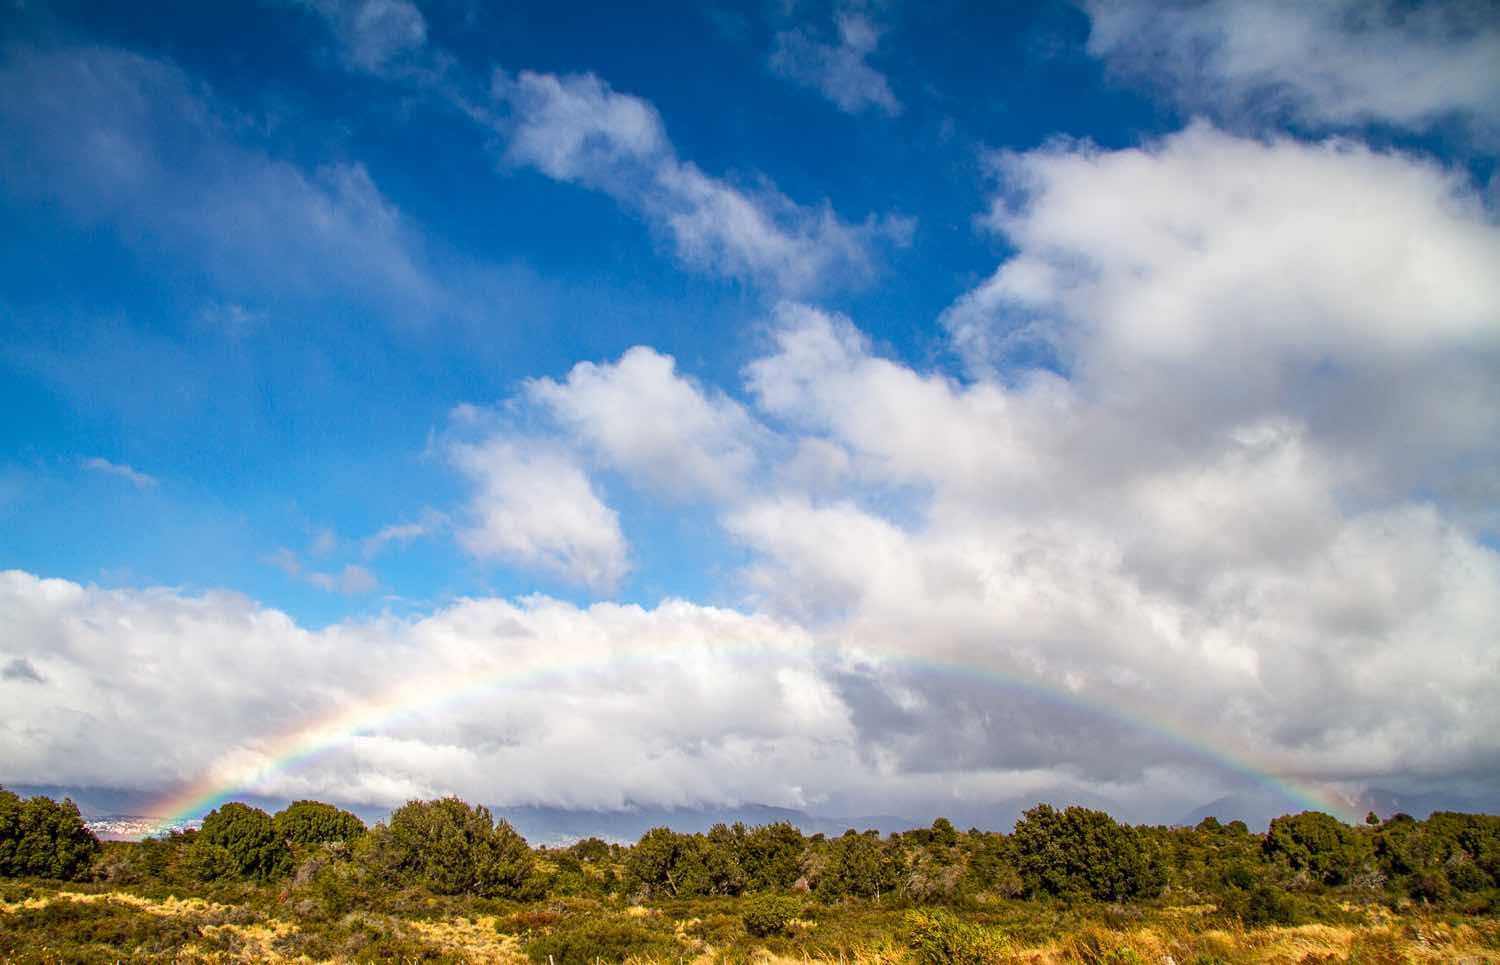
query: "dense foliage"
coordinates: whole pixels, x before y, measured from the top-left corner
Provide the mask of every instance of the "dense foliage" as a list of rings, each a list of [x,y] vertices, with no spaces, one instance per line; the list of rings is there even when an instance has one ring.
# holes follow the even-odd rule
[[[1046,895],[1114,901],[1153,896],[1161,891],[1164,877],[1151,843],[1136,829],[1118,824],[1107,813],[1074,806],[1060,812],[1044,803],[1026,812],[1016,826],[1012,839],[1018,867],[1028,896]]]
[[[350,842],[366,832],[365,823],[355,814],[326,803],[304,800],[295,802],[279,813],[273,818],[276,835],[283,841],[293,845],[317,845],[338,842]]]
[[[291,856],[284,841],[278,837],[273,818],[262,810],[239,803],[227,803],[206,816],[193,844],[194,864],[200,877],[209,880],[237,877],[265,880],[281,875],[290,870]]]
[[[71,880],[86,873],[100,849],[99,842],[86,826],[77,808],[69,798],[59,803],[41,796],[24,799],[0,786],[0,876],[11,877],[29,876]]]
[[[468,940],[506,943],[509,953],[556,965],[627,958],[672,959],[698,950],[767,948],[796,957],[836,957],[879,946],[920,962],[1000,962],[1045,942],[1070,961],[1126,961],[1121,928],[1155,915],[1155,935],[1189,909],[1198,917],[1174,948],[1198,951],[1177,961],[1224,960],[1211,935],[1243,935],[1242,929],[1321,922],[1326,936],[1360,922],[1389,923],[1392,915],[1435,915],[1448,922],[1491,920],[1500,910],[1500,817],[1440,812],[1423,821],[1404,815],[1352,825],[1312,812],[1278,818],[1263,835],[1210,817],[1194,828],[1124,825],[1098,810],[1036,806],[1008,833],[957,830],[946,818],[896,835],[857,830],[810,837],[791,824],[715,826],[701,834],[654,827],[632,845],[588,839],[563,847],[531,847],[508,823],[455,798],[409,802],[373,828],[331,805],[302,800],[273,816],[245,804],[227,803],[207,816],[200,829],[135,843],[109,842],[101,848],[72,805],[0,792],[0,869],[11,879],[85,879],[78,887],[211,896],[219,909],[262,901],[260,912],[233,912],[248,921],[293,916],[299,930],[278,932],[291,958],[419,959],[433,948],[428,921],[448,907]],[[35,940],[93,942],[79,960],[148,957],[163,952],[162,908],[149,913],[127,903],[97,906],[12,904],[0,920],[0,959],[27,945],[11,928]],[[170,932],[184,942],[230,933],[196,927]],[[1465,938],[1500,943],[1500,927]],[[1385,961],[1382,947],[1360,954]]]
[[[373,851],[379,855],[385,870],[404,882],[420,885],[438,894],[474,894],[487,897],[522,897],[533,874],[533,856],[525,840],[504,821],[495,824],[487,807],[473,807],[453,797],[424,802],[412,801],[393,812],[388,828],[377,829]]]

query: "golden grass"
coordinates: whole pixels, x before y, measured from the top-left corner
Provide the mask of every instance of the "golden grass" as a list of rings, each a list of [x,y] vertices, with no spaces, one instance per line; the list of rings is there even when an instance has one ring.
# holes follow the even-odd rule
[[[233,907],[195,897],[183,898],[148,899],[125,892],[88,893],[63,891],[49,896],[30,898],[14,903],[0,902],[0,912],[9,913],[25,909],[41,909],[56,901],[66,901],[90,904],[94,903],[121,904],[152,914],[167,917],[197,916],[230,913]]]
[[[446,954],[471,962],[521,963],[528,961],[515,937],[497,932],[497,916],[483,915],[471,919],[462,917],[443,920],[413,920],[405,923],[427,943],[436,947]]]
[[[1046,943],[1027,946],[1012,943],[996,949],[997,965],[1192,965],[1200,961],[1273,965],[1439,965],[1500,965],[1500,921],[1483,919],[1455,922],[1392,914],[1383,909],[1363,908],[1367,925],[1317,924],[1249,929],[1205,927],[1212,905],[1160,908],[1151,920],[1124,929],[1091,922]],[[122,891],[96,893],[63,891],[7,903],[0,900],[0,915],[43,908],[55,902],[109,903],[166,918],[180,918],[194,924],[206,947],[182,949],[184,960],[223,962],[246,961],[286,962],[298,924],[273,917],[249,923],[228,923],[236,907],[200,898],[146,898]],[[521,965],[527,961],[520,938],[500,932],[496,915],[381,920],[455,961]],[[738,953],[758,965],[806,965],[813,962],[846,965],[880,965],[909,961],[906,951],[891,938],[841,954],[776,955],[764,948]],[[718,951],[689,935],[698,918],[673,922],[681,951],[672,961],[706,965],[721,958]],[[663,915],[660,909],[632,905],[623,914],[637,919]],[[798,921],[794,931],[808,934],[816,923]]]

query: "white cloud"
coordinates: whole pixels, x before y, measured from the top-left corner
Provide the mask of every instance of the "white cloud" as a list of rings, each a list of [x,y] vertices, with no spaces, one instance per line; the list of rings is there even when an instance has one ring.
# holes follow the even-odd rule
[[[8,712],[0,727],[0,755],[7,763],[7,780],[150,788],[182,784],[209,773],[252,782],[249,791],[395,804],[409,796],[453,793],[492,804],[556,804],[618,808],[629,803],[694,804],[756,800],[792,805],[830,762],[860,767],[846,710],[802,631],[773,620],[670,600],[651,610],[602,603],[585,609],[539,597],[516,603],[492,599],[462,600],[419,620],[341,623],[316,632],[233,594],[186,595],[169,590],[105,591],[12,571],[0,574],[0,609],[8,628],[0,659],[30,661],[44,680],[0,678]],[[261,765],[278,753],[278,737],[360,704],[372,711],[309,767],[261,774]]]
[[[1019,250],[980,289],[963,298],[944,318],[957,343],[979,370],[998,361],[993,350],[1013,329],[1040,323],[1084,398],[1103,403],[1136,435],[1135,445],[1164,457],[1185,443],[1198,450],[1228,428],[1289,417],[1301,422],[1313,443],[1337,465],[1346,497],[1385,498],[1440,484],[1491,463],[1490,441],[1500,430],[1500,280],[1500,230],[1467,179],[1432,162],[1334,140],[1323,144],[1243,139],[1197,124],[1156,144],[1112,152],[1065,144],[996,159],[1004,190],[988,221]]]
[[[430,536],[446,528],[451,523],[446,515],[431,508],[425,508],[416,519],[408,522],[394,523],[384,527],[364,540],[362,544],[364,554],[368,557],[373,557],[392,545],[404,545],[418,539]]]
[[[455,466],[475,485],[469,509],[471,519],[460,526],[457,534],[460,544],[476,557],[500,559],[516,565],[539,568],[577,584],[605,593],[615,589],[630,569],[628,548],[616,512],[602,501],[585,471],[568,452],[545,442],[495,436],[481,443],[453,443],[449,454]]]
[[[327,592],[348,595],[357,595],[371,592],[379,586],[379,579],[368,568],[350,563],[338,571],[308,570],[297,554],[287,548],[281,548],[265,559],[267,563],[286,573],[289,577],[319,588]]]
[[[756,442],[766,434],[737,402],[720,393],[710,391],[676,372],[675,360],[642,345],[625,352],[615,364],[578,363],[561,384],[551,379],[535,379],[526,384],[526,398],[547,408],[571,434],[609,464],[618,467],[651,488],[680,497],[703,494],[727,500],[739,491],[756,465]]]
[[[350,66],[366,72],[378,74],[385,72],[404,56],[424,47],[427,39],[427,25],[419,9],[407,0],[308,0],[309,5],[327,20],[341,47],[342,55]]]
[[[774,72],[786,78],[817,89],[842,110],[848,113],[858,113],[869,108],[875,108],[890,116],[898,115],[903,107],[893,93],[885,76],[866,61],[876,50],[882,32],[866,14],[846,8],[835,15],[838,43],[822,43],[806,27],[780,32],[775,36],[768,63]]]
[[[124,479],[136,488],[143,490],[155,487],[158,483],[157,477],[140,471],[126,464],[118,464],[100,457],[90,457],[82,460],[82,466],[89,471]]]
[[[709,175],[676,155],[655,108],[645,100],[615,91],[593,74],[559,76],[523,71],[516,77],[497,72],[492,93],[510,112],[497,124],[506,140],[504,159],[508,165],[533,167],[549,177],[598,190],[637,212],[670,240],[676,257],[690,268],[791,293],[859,284],[871,278],[876,266],[875,250],[882,242],[905,243],[913,228],[909,219],[890,216],[853,225],[840,220],[828,205],[801,206],[768,185],[746,190]]]
[[[1495,658],[1488,643],[1500,621],[1500,557],[1426,505],[1403,498],[1358,512],[1342,505],[1339,459],[1293,418],[1223,427],[1213,436],[1179,434],[1170,427],[1124,423],[1112,400],[1090,401],[1091,386],[1044,379],[1011,389],[985,381],[966,386],[873,356],[847,323],[810,310],[786,310],[776,352],[752,365],[749,376],[760,404],[849,452],[859,486],[836,500],[787,494],[752,500],[727,514],[728,530],[756,554],[747,574],[764,607],[827,627],[850,645],[959,662],[1071,692],[1081,701],[1159,720],[1284,775],[1358,782],[1421,773],[1482,773],[1492,755],[1472,715],[1492,696]],[[1033,723],[1011,723],[1011,746],[990,752],[1016,767],[1060,758]],[[1124,763],[1117,749],[1074,762],[1094,781]],[[912,494],[897,512],[881,506],[890,485]],[[907,767],[936,753],[919,743]],[[1428,696],[1439,691],[1453,697],[1441,710]],[[1042,727],[1059,727],[1055,708]]]
[[[1500,58],[1500,24],[1486,4],[1454,0],[1412,5],[1389,0],[1300,3],[1290,0],[1249,4],[1223,0],[1167,4],[1129,0],[1093,0],[1087,4],[1092,20],[1089,49],[1123,72],[1160,82],[1191,109],[1291,117],[1317,126],[1380,122],[1422,130],[1455,117],[1491,143],[1500,132],[1500,80],[1493,66]]]

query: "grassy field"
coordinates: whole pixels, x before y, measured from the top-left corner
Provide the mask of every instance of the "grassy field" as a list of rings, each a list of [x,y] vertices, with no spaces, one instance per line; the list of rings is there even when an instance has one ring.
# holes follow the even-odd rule
[[[0,959],[25,963],[147,961],[347,961],[550,962],[554,965],[600,961],[707,962],[864,962],[1171,963],[1185,965],[1237,962],[1500,963],[1500,922],[1490,918],[1430,917],[1376,905],[1342,907],[1342,920],[1291,927],[1244,928],[1207,905],[1066,905],[1002,900],[955,912],[861,901],[827,904],[795,898],[768,934],[751,934],[747,899],[719,898],[632,904],[623,899],[557,898],[530,904],[461,897],[438,897],[417,889],[365,895],[338,894],[312,881],[278,886],[226,885],[189,889],[154,886],[127,888],[21,880],[0,884]]]

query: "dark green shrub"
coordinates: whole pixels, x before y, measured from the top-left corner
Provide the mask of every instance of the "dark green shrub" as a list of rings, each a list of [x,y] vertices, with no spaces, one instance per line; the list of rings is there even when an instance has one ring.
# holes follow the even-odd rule
[[[199,877],[205,880],[218,880],[235,877],[265,880],[285,875],[290,871],[292,855],[276,832],[272,818],[262,810],[232,801],[207,814],[193,844],[193,863]]]
[[[1408,892],[1412,898],[1421,901],[1439,903],[1447,900],[1452,892],[1448,878],[1441,869],[1425,869],[1411,876],[1408,882]]]
[[[1117,901],[1160,894],[1164,873],[1149,843],[1138,829],[1116,823],[1107,813],[1075,806],[1060,812],[1045,803],[1025,812],[1010,840],[1028,896],[1051,895],[1067,898],[1090,898],[1103,901]]]
[[[411,801],[393,813],[388,831],[373,842],[380,862],[398,877],[444,895],[469,894],[487,897],[521,898],[531,896],[534,884],[534,860],[527,842],[505,821],[494,823],[487,807],[468,805],[454,797],[427,801]]]
[[[349,841],[365,833],[365,825],[357,815],[322,802],[303,800],[292,804],[274,816],[274,828],[281,839],[289,844],[310,845]]]
[[[1283,816],[1272,820],[1263,844],[1263,853],[1268,860],[1279,861],[1296,870],[1305,870],[1322,883],[1335,885],[1349,882],[1371,856],[1369,841],[1333,817],[1324,813],[1308,811],[1294,816]]]
[[[744,909],[741,917],[747,932],[757,937],[765,937],[784,933],[789,923],[798,916],[802,904],[797,898],[768,894],[751,896],[744,900]]]
[[[85,824],[75,804],[69,798],[59,803],[38,795],[24,800],[0,786],[0,876],[11,877],[27,876],[69,880],[84,877],[94,857],[100,850],[100,843]]]
[[[1240,920],[1247,927],[1257,927],[1269,925],[1289,926],[1303,923],[1307,916],[1299,900],[1283,890],[1266,885],[1262,885],[1249,892],[1230,895],[1225,901],[1224,910]]]

